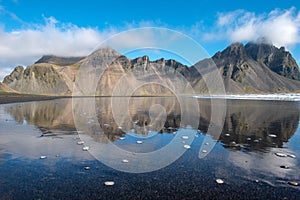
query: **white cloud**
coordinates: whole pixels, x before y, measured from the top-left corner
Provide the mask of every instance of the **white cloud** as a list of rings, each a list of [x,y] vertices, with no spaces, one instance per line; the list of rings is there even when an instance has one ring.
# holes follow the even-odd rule
[[[1,66],[0,81],[3,77],[3,67],[8,68],[8,67],[12,68],[17,65],[29,65],[43,55],[48,54],[67,56],[80,56],[87,55],[93,49],[96,44],[105,39],[105,36],[112,33],[100,32],[96,29],[79,27],[71,24],[60,24],[55,18],[51,17],[46,19],[45,25],[34,25],[32,28],[16,30],[8,32],[0,28],[0,68]]]
[[[5,75],[12,71],[15,66],[20,65],[27,66],[32,64],[42,56],[45,55],[70,56],[84,56],[88,55],[97,48],[100,44],[104,42],[112,36],[123,31],[134,28],[155,26],[153,24],[163,24],[159,21],[142,21],[138,22],[124,23],[122,27],[108,27],[100,31],[97,27],[80,27],[71,23],[62,23],[53,16],[47,17],[43,16],[45,22],[41,24],[34,24],[25,22],[12,12],[0,5],[0,14],[2,18],[0,21],[0,81],[2,81]],[[132,48],[142,46],[151,46],[155,41],[150,38],[154,35],[145,31],[143,35],[129,35],[126,38],[126,34],[118,38],[118,40],[122,40],[122,42],[114,40],[115,43],[122,44],[124,48],[127,46]],[[16,22],[21,28],[9,31],[5,30],[6,21]],[[149,37],[145,41],[145,35]]]
[[[101,31],[96,28],[86,27],[79,27],[70,23],[62,23],[52,16],[47,18],[44,16],[45,24],[26,24],[28,28],[10,31],[8,32],[4,30],[4,27],[0,28],[0,81],[3,80],[4,76],[16,66],[21,65],[27,66],[32,64],[43,55],[74,56],[85,56],[89,54],[99,46],[103,42],[115,34],[127,29],[141,27],[146,25],[150,26],[154,23],[145,21],[137,23],[126,24],[122,27],[110,27]],[[144,32],[144,35],[129,35],[125,38],[125,34],[121,39],[123,45],[132,47],[136,46],[138,47],[142,45],[150,46],[155,40],[145,40],[144,37],[146,33],[149,39],[151,37],[151,33]],[[12,12],[4,11],[11,16]],[[0,9],[4,9],[2,6]]]
[[[237,10],[232,12],[224,13],[219,13],[217,18],[216,24],[211,33],[207,33],[203,35],[203,40],[215,40],[228,39],[232,42],[254,41],[261,37],[265,37],[275,45],[279,47],[280,46],[292,47],[300,42],[300,12],[297,13],[296,8],[292,8],[287,10],[282,10],[276,9],[268,13],[260,14],[256,14],[252,12],[248,12],[244,10]]]

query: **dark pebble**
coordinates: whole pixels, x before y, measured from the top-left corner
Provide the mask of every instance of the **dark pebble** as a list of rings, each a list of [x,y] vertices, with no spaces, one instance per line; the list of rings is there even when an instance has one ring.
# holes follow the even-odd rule
[[[280,168],[287,169],[289,169],[289,167],[284,165],[281,165]]]

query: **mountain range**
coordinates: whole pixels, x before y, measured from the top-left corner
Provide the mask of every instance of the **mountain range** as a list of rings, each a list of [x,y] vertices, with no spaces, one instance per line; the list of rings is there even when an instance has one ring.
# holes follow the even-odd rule
[[[192,88],[194,93],[218,93],[218,89],[212,90],[207,85],[207,77],[212,77],[220,72],[226,93],[234,94],[257,93],[275,93],[300,92],[300,74],[298,65],[292,55],[283,47],[279,48],[267,43],[258,43],[250,42],[245,45],[238,43],[234,43],[222,51],[217,53],[211,58],[202,60],[192,66],[186,66],[175,60],[167,60],[163,58],[154,61],[150,61],[148,56],[139,57],[134,59],[130,59],[114,50],[108,47],[99,49],[87,57],[72,57],[44,56],[32,65],[25,68],[21,66],[16,67],[4,80],[0,85],[0,91],[25,93],[30,94],[55,95],[72,95],[75,84],[79,95],[87,95],[112,96],[114,91],[121,95],[170,95],[176,91],[182,93],[190,93]],[[84,78],[78,82],[78,78],[84,71]],[[87,89],[85,86],[92,86],[92,90]],[[213,64],[217,67],[212,68],[208,67]],[[201,74],[196,70],[201,68]]]

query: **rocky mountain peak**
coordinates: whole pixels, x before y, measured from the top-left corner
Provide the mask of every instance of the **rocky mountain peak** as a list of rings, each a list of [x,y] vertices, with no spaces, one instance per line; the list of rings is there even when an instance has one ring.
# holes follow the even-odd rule
[[[39,60],[35,62],[35,64],[42,63],[46,63],[58,65],[63,66],[71,65],[78,62],[86,57],[63,57],[52,55],[43,55]]]
[[[93,67],[105,66],[111,64],[111,63],[116,61],[119,57],[122,57],[122,54],[121,54],[115,50],[109,47],[102,47],[95,51],[84,59],[83,62],[85,65]]]
[[[212,58],[221,65],[221,63],[227,68],[231,66],[237,66],[239,69],[239,66],[250,60],[254,61],[266,66],[274,72],[289,79],[300,80],[300,75],[299,68],[296,62],[290,53],[283,47],[278,48],[270,43],[270,42],[263,38],[255,42],[250,42],[245,45],[239,43],[235,43],[231,45],[221,52],[217,52]]]
[[[249,57],[258,62],[265,65],[273,71],[280,75],[284,76],[291,79],[300,80],[300,74],[298,66],[296,62],[290,53],[290,52],[286,51],[284,47],[282,47],[278,48],[271,44],[265,43],[257,43],[251,42],[247,44],[246,43],[245,48],[246,52]]]
[[[133,64],[141,65],[142,64],[146,64],[150,62],[149,57],[145,55],[144,56],[136,58],[132,60]]]
[[[248,55],[253,59],[257,61],[264,61],[264,59],[268,58],[270,55],[274,53],[276,47],[271,44],[265,43],[260,43],[250,42],[246,44],[245,47],[246,50]]]
[[[243,56],[245,55],[245,51],[244,46],[242,43],[235,43],[226,48],[223,52],[223,54],[226,54],[228,56]]]
[[[233,43],[233,44],[229,46],[224,50],[221,52],[217,52],[213,57],[213,59],[222,59],[231,58],[232,60],[236,60],[242,58],[240,59],[245,59],[247,55],[243,44],[241,43]]]
[[[22,66],[17,66],[11,73],[11,74],[5,77],[3,83],[9,84],[13,82],[15,80],[20,80],[22,78],[24,70],[24,67]]]
[[[105,57],[119,57],[123,55],[121,54],[117,51],[114,49],[110,47],[103,47],[101,48],[100,48],[93,52],[89,57],[92,56],[96,56],[94,55]]]
[[[258,37],[256,41],[254,41],[254,43],[259,44],[267,44],[272,46],[273,44],[271,40],[267,37],[259,37],[259,39]]]

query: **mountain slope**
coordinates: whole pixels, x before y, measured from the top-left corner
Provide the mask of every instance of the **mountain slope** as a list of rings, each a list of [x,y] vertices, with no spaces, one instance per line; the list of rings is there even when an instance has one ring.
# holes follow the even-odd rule
[[[286,52],[284,47],[278,48],[272,45],[265,43],[257,44],[251,42],[244,46],[248,56],[258,62],[258,63],[266,65],[270,69],[278,74],[288,78],[296,80],[300,80],[300,75],[298,66],[295,60],[292,56],[287,50]]]
[[[62,95],[71,94],[72,89],[71,86],[71,82],[74,81],[70,79],[71,73],[65,73],[65,71],[72,71],[67,68],[45,63],[39,63],[28,67],[25,69],[21,66],[15,68],[13,72],[9,75],[5,77],[3,82],[11,88],[17,91],[24,93],[32,94],[55,95]]]
[[[5,84],[0,82],[0,92],[3,93],[16,93],[16,91],[10,88]]]

